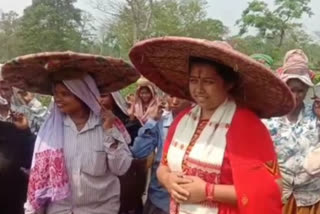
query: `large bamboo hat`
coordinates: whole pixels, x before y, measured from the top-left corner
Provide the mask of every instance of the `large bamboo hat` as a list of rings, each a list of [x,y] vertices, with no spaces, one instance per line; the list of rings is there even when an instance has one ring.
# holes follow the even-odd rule
[[[94,79],[101,93],[107,93],[119,90],[135,82],[139,79],[140,75],[135,69],[135,68],[121,59],[96,55],[71,52],[47,52],[27,55],[18,57],[6,63],[2,67],[2,74],[4,79],[10,82],[11,85],[18,88],[32,92],[35,92],[43,94],[52,94],[52,81],[57,80],[80,78],[85,74],[90,74]]]
[[[219,41],[210,41],[199,39],[180,37],[161,37],[142,41],[136,44],[131,50],[129,55],[132,62],[140,73],[145,77],[154,83],[165,92],[171,95],[186,99],[192,100],[189,91],[188,83],[189,77],[189,59],[192,57],[205,58],[222,64],[228,66],[239,73],[241,83],[239,89],[233,95],[238,104],[244,105],[257,113],[260,117],[267,118],[274,116],[281,116],[287,114],[293,109],[295,102],[292,94],[287,86],[279,78],[275,76],[271,70],[248,56],[237,51],[223,42]]]

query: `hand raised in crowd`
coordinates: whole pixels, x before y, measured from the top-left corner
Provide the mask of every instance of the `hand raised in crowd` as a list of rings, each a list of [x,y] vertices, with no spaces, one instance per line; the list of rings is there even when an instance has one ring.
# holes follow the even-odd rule
[[[193,181],[192,180],[187,178],[182,175],[182,173],[176,173],[170,172],[172,173],[168,173],[164,182],[164,185],[170,194],[173,199],[178,203],[184,203],[189,199],[190,195],[191,194],[180,185],[186,184],[185,185],[190,183]]]
[[[112,128],[116,117],[115,116],[112,112],[112,111],[107,109],[103,109],[101,115],[102,113],[103,122],[104,120],[103,124],[103,128],[106,130],[107,130]]]
[[[128,94],[125,99],[126,99],[127,104],[130,106],[134,105],[135,101],[135,95],[131,93],[132,94]]]
[[[106,130],[111,129],[113,127],[114,123],[114,122],[116,118],[112,111],[110,111],[112,110],[108,108],[104,105],[103,101],[104,103],[103,99],[100,99],[98,100],[101,107],[101,116],[103,120],[103,128]]]
[[[128,115],[130,119],[130,120],[134,120],[135,118],[135,98],[134,94],[130,94],[126,96],[126,101],[129,107],[127,111],[128,111]]]
[[[23,114],[14,112],[10,114],[12,115],[11,116],[13,120],[13,124],[19,129],[21,130],[25,130],[29,129],[29,125],[27,117]]]
[[[163,109],[165,108],[164,103],[159,100],[159,102],[157,102],[157,104],[151,107],[150,110],[150,116],[152,119],[157,121],[160,120],[163,113]]]

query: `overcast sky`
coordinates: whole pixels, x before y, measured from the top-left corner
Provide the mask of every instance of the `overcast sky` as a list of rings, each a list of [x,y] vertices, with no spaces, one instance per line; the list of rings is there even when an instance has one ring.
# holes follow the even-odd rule
[[[225,1],[217,0],[207,0],[208,4],[208,15],[212,18],[216,19],[220,19],[227,26],[228,26],[232,33],[236,33],[237,29],[234,25],[236,20],[240,18],[242,12],[247,6],[249,0],[223,0]],[[307,17],[303,18],[304,29],[310,33],[314,31],[320,31],[320,0],[311,0],[311,6],[314,14],[311,18]],[[20,14],[22,14],[24,8],[30,5],[32,0],[0,0],[0,9],[6,12],[10,10],[16,11]],[[90,0],[78,0],[78,6],[85,10],[89,10],[92,14],[94,12],[89,4]],[[263,0],[267,3],[271,5],[274,0]]]

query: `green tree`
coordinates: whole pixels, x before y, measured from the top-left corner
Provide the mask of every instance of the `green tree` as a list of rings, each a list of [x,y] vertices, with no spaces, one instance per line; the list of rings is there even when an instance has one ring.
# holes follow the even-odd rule
[[[0,62],[3,62],[19,54],[19,49],[17,48],[17,44],[20,43],[18,36],[17,38],[17,33],[19,22],[18,15],[17,13],[13,11],[9,11],[8,13],[2,13],[0,17]]]
[[[22,48],[25,53],[48,51],[59,51],[68,50],[81,51],[83,46],[88,43],[90,36],[84,25],[84,20],[85,14],[74,6],[75,0],[34,0],[32,5],[24,10],[24,14],[21,19],[21,25],[19,35],[23,39],[23,44]]]
[[[288,31],[288,32],[284,39],[282,46],[278,46],[278,39],[271,37],[267,38],[260,35],[256,35],[236,36],[229,38],[230,42],[234,48],[249,55],[256,53],[262,53],[270,55],[275,61],[273,68],[275,69],[283,65],[283,58],[286,52],[292,49],[298,48],[303,50],[309,57],[310,65],[309,63],[310,68],[316,70],[320,70],[320,54],[319,43],[315,41],[305,32],[301,28]]]
[[[144,35],[150,28],[151,21],[153,16],[153,10],[154,0],[125,0],[121,1],[117,0],[94,0],[94,7],[105,15],[105,19],[108,24],[106,25],[110,25],[120,20],[125,20],[130,26],[131,36],[130,40],[136,42],[142,39]]]
[[[313,14],[309,6],[310,0],[275,0],[275,8],[272,12],[264,1],[254,0],[249,3],[248,8],[243,11],[241,19],[238,20],[237,23],[240,27],[240,36],[248,32],[250,27],[252,27],[258,30],[258,34],[265,38],[273,38],[278,39],[278,45],[282,46],[287,33],[295,30],[301,26],[301,24],[298,20],[302,18],[303,15],[307,15],[311,16]]]
[[[154,4],[154,19],[152,20],[151,27],[152,32],[149,33],[148,37],[155,36],[167,36],[165,35],[183,36],[200,38],[212,40],[221,39],[227,34],[228,30],[221,21],[209,18],[207,16],[206,10],[207,2],[202,0],[186,0],[182,1],[170,0],[159,1],[158,4]]]
[[[132,14],[132,5],[128,3],[129,4],[118,5],[118,10],[112,11],[112,16],[109,9],[105,14],[107,18],[111,15],[113,18],[108,20],[107,31],[103,34],[104,42],[103,46],[108,46],[107,50],[111,51],[117,56],[122,56],[126,58],[129,50],[136,41],[152,37],[164,36],[168,35],[175,36],[187,36],[213,40],[217,39],[221,39],[227,34],[228,30],[221,21],[208,18],[206,12],[206,1],[202,0],[172,0],[148,1],[144,0],[144,4],[138,4],[145,15],[142,15],[143,18],[136,20]],[[136,25],[141,26],[145,26],[137,38],[136,34]],[[117,46],[113,46],[116,42]]]

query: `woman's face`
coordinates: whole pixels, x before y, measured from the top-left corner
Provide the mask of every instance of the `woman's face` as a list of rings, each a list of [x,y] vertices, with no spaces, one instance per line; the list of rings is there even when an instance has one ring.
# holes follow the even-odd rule
[[[298,79],[291,79],[287,81],[287,84],[293,94],[296,101],[296,107],[300,107],[302,105],[308,91],[309,87],[310,86],[308,86]]]
[[[224,102],[228,96],[228,91],[231,87],[227,85],[223,79],[218,75],[215,68],[209,65],[205,64],[196,64],[191,66],[190,74],[189,79],[189,87],[190,93],[192,97],[200,107],[207,109],[214,109]]]
[[[101,96],[100,102],[106,109],[113,110],[114,106],[114,101],[111,94],[109,94]]]
[[[54,99],[57,106],[62,113],[69,114],[75,113],[75,112],[83,110],[85,104],[70,91],[65,85],[61,83],[56,83],[58,84],[55,84],[53,93],[54,95]]]
[[[149,88],[147,87],[142,87],[139,91],[139,96],[143,103],[146,104],[150,103],[150,100],[151,102],[153,96]]]

